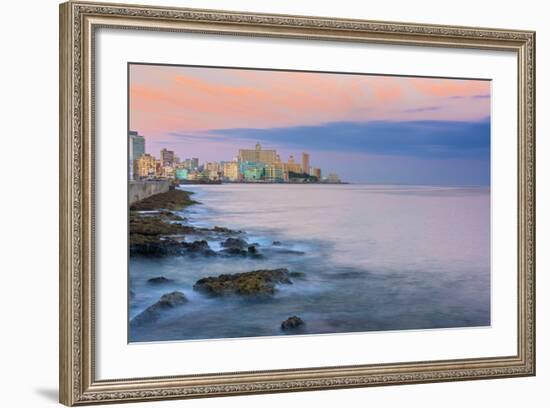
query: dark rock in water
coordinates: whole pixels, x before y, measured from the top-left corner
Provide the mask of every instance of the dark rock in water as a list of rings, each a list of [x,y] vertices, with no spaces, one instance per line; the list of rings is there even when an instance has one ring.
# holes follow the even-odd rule
[[[211,231],[216,232],[231,234],[237,234],[243,232],[241,231],[237,231],[229,229],[229,228],[217,226],[214,226],[211,230]]]
[[[281,241],[275,240],[277,241],[273,241],[272,244],[274,246],[278,246],[282,245]]]
[[[130,237],[130,255],[139,255],[149,257],[158,257],[174,255],[179,255],[182,251],[182,245],[177,241],[170,239],[163,239],[159,236],[151,236],[131,234]]]
[[[211,229],[216,232],[230,233],[233,231],[228,228],[224,227],[215,226]]]
[[[302,319],[296,316],[292,316],[287,319],[281,323],[281,329],[284,330],[291,330],[299,327],[304,325],[305,323]]]
[[[149,323],[161,317],[162,312],[181,306],[188,302],[188,300],[183,293],[176,291],[162,295],[159,301],[150,306],[141,313],[132,319],[131,324],[134,325],[140,325],[144,324]]]
[[[155,284],[165,284],[171,282],[172,282],[172,280],[164,277],[165,276],[158,276],[160,277],[156,277],[148,279],[148,283]]]
[[[242,295],[247,296],[254,295],[259,296],[272,295],[275,293],[277,284],[293,284],[289,277],[288,269],[284,268],[279,269],[265,270],[257,270],[249,272],[233,274],[225,274],[215,277],[202,278],[196,282],[193,289],[212,296],[237,295]]]
[[[172,239],[167,239],[163,236],[191,233],[195,233],[195,228],[174,223],[166,222],[160,215],[142,215],[131,212],[129,225],[130,231],[129,239],[130,243],[130,254],[154,257],[180,254],[182,249],[178,242]]]
[[[183,293],[178,291],[173,292],[162,295],[158,303],[163,307],[170,307],[172,308],[177,306],[189,302]]]
[[[242,249],[247,248],[248,244],[244,239],[238,238],[230,238],[232,237],[228,238],[220,244],[225,248],[234,249]]]
[[[192,193],[180,190],[171,190],[167,192],[154,195],[139,201],[131,205],[130,210],[147,211],[164,209],[171,210],[180,210],[192,204],[196,204],[198,203],[190,198]]]
[[[151,236],[183,234],[196,232],[194,227],[189,226],[176,223],[168,222],[161,216],[157,215],[146,215],[131,213],[129,225],[130,235],[147,235]]]
[[[306,274],[303,272],[290,272],[289,275],[290,277],[295,278],[301,279],[305,278]]]
[[[245,256],[248,254],[246,250],[238,248],[227,248],[220,251],[222,254],[236,256]]]
[[[175,255],[180,254],[182,250],[180,243],[172,239],[166,239],[166,236],[180,235],[197,232],[194,227],[171,222],[177,220],[184,220],[177,215],[168,210],[176,210],[195,202],[189,199],[189,194],[182,191],[174,190],[166,193],[155,195],[132,205],[129,220],[129,231],[130,255],[138,255],[152,257]],[[141,213],[135,212],[137,210],[161,210],[153,214]]]
[[[234,235],[240,234],[243,232],[239,230],[232,230],[225,227],[215,226],[212,228],[197,228],[197,231],[206,232],[223,233],[221,234]]]
[[[147,239],[139,242],[132,242],[131,238],[130,251],[131,255],[139,255],[151,257],[156,257],[176,255],[183,255],[187,254],[192,255],[215,256],[216,255],[215,251],[211,250],[206,240],[201,240],[190,242],[181,242],[168,238],[163,239],[159,237],[148,237]]]
[[[248,256],[256,258],[262,258],[262,256],[254,245],[249,245],[251,246],[246,246],[242,248],[236,247],[232,247],[226,248],[220,251],[220,253],[225,255],[232,256]]]
[[[215,255],[215,252],[211,250],[206,240],[196,240],[198,241],[188,242],[184,242],[180,243],[182,247],[186,249],[188,252],[195,253],[201,253],[205,255]]]

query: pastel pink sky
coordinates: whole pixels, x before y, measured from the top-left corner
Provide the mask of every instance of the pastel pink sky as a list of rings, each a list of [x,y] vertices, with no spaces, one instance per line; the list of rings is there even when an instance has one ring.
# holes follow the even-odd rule
[[[490,81],[428,78],[292,72],[233,69],[140,65],[131,64],[130,69],[130,129],[138,131],[149,139],[158,140],[173,132],[189,134],[205,134],[212,129],[241,128],[268,128],[318,124],[342,121],[402,121],[425,120],[473,121],[482,120],[490,116]]]

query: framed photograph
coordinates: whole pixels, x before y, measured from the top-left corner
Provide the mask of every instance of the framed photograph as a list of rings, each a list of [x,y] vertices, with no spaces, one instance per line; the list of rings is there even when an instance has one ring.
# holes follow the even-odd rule
[[[60,402],[73,405],[526,376],[535,375],[535,32],[525,31],[126,5],[72,2],[60,5]]]

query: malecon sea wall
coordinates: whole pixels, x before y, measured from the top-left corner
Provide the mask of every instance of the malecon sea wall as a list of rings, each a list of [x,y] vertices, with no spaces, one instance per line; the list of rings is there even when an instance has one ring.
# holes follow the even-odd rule
[[[170,181],[166,180],[159,181],[129,181],[129,205],[153,195],[169,191],[170,185]]]

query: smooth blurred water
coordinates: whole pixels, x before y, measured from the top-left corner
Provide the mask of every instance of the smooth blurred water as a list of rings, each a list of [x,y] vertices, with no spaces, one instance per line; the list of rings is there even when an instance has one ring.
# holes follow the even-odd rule
[[[488,188],[358,185],[225,184],[221,185],[185,186],[201,204],[190,207],[182,213],[193,225],[210,227],[217,225],[245,231],[247,241],[259,243],[264,259],[231,258],[169,257],[160,259],[130,258],[130,287],[136,296],[130,301],[130,319],[158,300],[161,295],[172,290],[181,290],[190,299],[189,303],[168,313],[153,324],[141,327],[130,327],[130,341],[157,341],[281,335],[280,323],[291,315],[299,315],[306,323],[299,334],[485,326],[490,324],[490,193]],[[211,299],[193,291],[192,286],[200,277],[280,267],[305,273],[305,279],[293,279],[294,285],[281,285],[273,299],[259,301],[240,298]],[[160,275],[173,279],[172,283],[158,287],[147,283],[147,279]],[[220,241],[214,238],[208,241],[213,250],[220,250]],[[280,253],[285,250],[302,251],[304,255]],[[281,246],[272,246],[273,241],[281,241]]]

